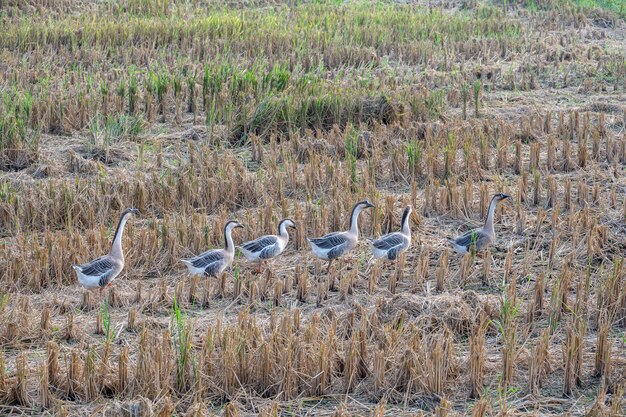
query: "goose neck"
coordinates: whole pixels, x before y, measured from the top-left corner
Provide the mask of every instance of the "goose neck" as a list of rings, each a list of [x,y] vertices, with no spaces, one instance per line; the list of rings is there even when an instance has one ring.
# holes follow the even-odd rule
[[[122,248],[122,244],[124,229],[128,219],[129,218],[125,215],[120,218],[117,226],[112,246],[110,253],[111,256],[117,259],[123,260],[124,258]]]
[[[284,241],[288,241],[289,239],[289,234],[287,228],[287,226],[285,222],[282,222],[279,227],[279,238]]]
[[[492,233],[493,233],[494,227],[494,221],[495,211],[497,204],[496,198],[494,197],[491,201],[489,206],[487,218],[485,222],[484,228],[485,232]]]
[[[350,234],[358,238],[359,231],[358,222],[359,215],[362,210],[363,209],[359,206],[355,206],[357,207],[354,207],[351,214],[350,227]]]
[[[403,234],[409,237],[411,236],[410,225],[410,213],[407,213],[403,219],[402,228],[401,230]]]
[[[232,228],[227,226],[224,231],[225,247],[225,251],[229,253],[234,253],[234,245],[232,237]]]

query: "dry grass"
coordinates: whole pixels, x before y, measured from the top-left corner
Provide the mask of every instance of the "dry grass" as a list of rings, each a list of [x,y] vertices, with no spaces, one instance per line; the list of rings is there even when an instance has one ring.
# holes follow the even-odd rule
[[[624,260],[626,221],[626,138],[624,21],[610,12],[550,0],[526,5],[473,2],[441,4],[286,3],[248,2],[227,5],[201,1],[136,0],[121,2],[13,1],[0,14],[6,34],[0,35],[0,92],[0,367],[0,414],[188,416],[369,415],[623,415],[626,380],[626,270]],[[222,244],[222,226],[233,217],[245,225],[236,242],[274,232],[279,219],[291,217],[298,224],[286,251],[260,276],[239,256],[230,270],[215,280],[187,276],[179,259]],[[413,247],[395,263],[373,263],[365,243],[332,266],[330,273],[310,254],[306,237],[346,228],[353,203],[366,197],[378,207],[362,217],[361,234],[375,237],[399,229],[401,208],[413,204]],[[127,267],[104,297],[79,290],[71,265],[107,252],[118,212],[132,205],[143,214],[129,224],[125,239]],[[457,256],[445,240],[481,223],[493,192],[511,193],[512,201],[497,208],[497,243],[480,259],[475,255]]]

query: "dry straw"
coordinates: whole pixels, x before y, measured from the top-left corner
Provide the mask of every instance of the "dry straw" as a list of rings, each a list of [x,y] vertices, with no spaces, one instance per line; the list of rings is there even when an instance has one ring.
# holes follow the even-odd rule
[[[0,117],[0,283],[0,400],[17,412],[43,409],[60,416],[121,402],[124,409],[134,397],[145,415],[262,414],[390,415],[418,408],[439,416],[532,413],[536,404],[558,404],[559,413],[622,414],[621,336],[626,318],[621,228],[626,215],[621,172],[626,159],[625,112],[617,98],[626,80],[623,57],[573,33],[593,21],[605,27],[593,36],[615,38],[623,12],[550,1],[535,9],[482,7],[469,14],[397,4],[292,5],[288,8],[267,7],[265,0],[231,9],[216,5],[133,0],[123,11],[108,2],[77,8],[67,1],[45,2],[35,8],[10,3],[2,20],[7,35],[0,39],[5,64],[0,80],[3,99]],[[365,244],[326,273],[319,262],[309,258],[306,237],[346,229],[351,205],[368,197],[378,208],[362,218],[360,234],[367,238],[398,229],[398,207],[411,203],[415,209],[414,246],[393,265],[370,264]],[[179,259],[222,245],[224,222],[236,217],[248,226],[236,242],[273,231],[279,218],[292,217],[297,225],[285,252],[264,275],[254,275],[245,260],[216,279],[183,276]],[[126,269],[100,300],[97,292],[75,292],[76,280],[71,265],[108,250],[113,220],[128,205],[139,208],[143,215],[125,234]],[[486,216],[494,191],[514,194],[514,204],[497,210],[497,242],[482,258],[454,256],[443,237]],[[575,110],[559,91],[579,91],[582,102]],[[540,94],[542,103],[528,112],[528,99]],[[517,66],[521,55],[531,64]],[[468,395],[477,401],[463,407]]]

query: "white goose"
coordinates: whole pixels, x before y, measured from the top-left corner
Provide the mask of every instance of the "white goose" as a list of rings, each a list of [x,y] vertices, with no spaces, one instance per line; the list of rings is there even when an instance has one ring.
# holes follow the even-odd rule
[[[279,235],[266,235],[244,243],[238,247],[248,261],[258,263],[258,267],[257,272],[260,272],[261,265],[266,262],[266,260],[273,258],[281,254],[287,245],[289,240],[289,234],[286,227],[295,228],[295,223],[290,219],[284,219],[279,224]]]
[[[313,252],[317,257],[328,261],[328,271],[329,271],[333,260],[345,254],[355,247],[358,242],[359,233],[358,224],[358,217],[361,211],[375,206],[366,199],[356,204],[352,211],[349,230],[342,232],[334,232],[318,238],[307,238],[310,244]]]
[[[191,275],[206,275],[216,277],[227,268],[231,265],[234,259],[235,249],[232,237],[232,230],[235,228],[244,228],[238,221],[230,221],[225,224],[224,231],[225,248],[221,249],[216,249],[210,250],[190,259],[181,259],[182,262],[186,264]]]
[[[486,220],[484,226],[482,227],[471,230],[460,236],[454,239],[450,239],[450,242],[457,253],[464,254],[468,254],[473,248],[477,253],[482,251],[492,244],[495,239],[494,224],[494,215],[497,204],[499,202],[510,197],[509,195],[502,193],[494,195],[490,203]]]
[[[378,259],[392,260],[396,260],[401,253],[405,251],[411,246],[410,215],[412,211],[412,206],[408,206],[404,209],[401,225],[401,231],[384,235],[378,239],[369,241],[374,257]]]
[[[85,264],[79,265],[72,265],[77,275],[79,284],[88,289],[100,288],[101,293],[103,288],[111,285],[112,281],[120,274],[124,267],[124,257],[122,247],[122,239],[125,226],[129,218],[133,215],[139,214],[138,210],[134,208],[130,208],[123,211],[119,220],[110,252],[106,255],[100,257]]]

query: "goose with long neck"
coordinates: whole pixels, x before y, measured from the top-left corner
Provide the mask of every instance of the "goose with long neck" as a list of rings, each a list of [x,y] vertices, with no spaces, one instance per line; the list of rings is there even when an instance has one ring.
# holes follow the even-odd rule
[[[495,236],[494,229],[494,220],[496,207],[498,202],[509,197],[508,195],[502,194],[498,194],[493,196],[489,206],[486,220],[483,229],[484,232],[493,236]]]
[[[489,206],[487,217],[483,227],[471,230],[460,236],[454,239],[451,239],[450,242],[457,253],[465,254],[470,252],[473,250],[476,252],[481,252],[491,245],[495,239],[494,220],[497,203],[510,197],[509,195],[502,193],[498,193],[493,196]]]
[[[339,258],[347,253],[357,245],[359,236],[358,219],[360,213],[365,209],[375,206],[366,199],[356,204],[352,209],[350,221],[350,227],[348,231],[340,232],[334,232],[318,238],[307,238],[310,244],[314,255],[321,259],[328,261],[328,270],[329,272],[333,260]]]
[[[261,269],[261,265],[265,263],[266,261],[279,255],[283,252],[289,241],[289,234],[287,228],[296,228],[295,223],[290,219],[285,219],[280,222],[278,227],[279,233],[278,235],[268,235],[262,236],[254,240],[243,243],[238,248],[247,259],[248,261],[258,263],[257,272],[258,274]]]
[[[225,244],[224,248],[210,250],[190,259],[180,259],[188,268],[190,275],[204,275],[216,277],[233,263],[235,251],[235,246],[232,237],[232,230],[235,228],[244,228],[238,221],[228,221],[224,227],[224,238]]]
[[[111,248],[108,254],[81,265],[72,265],[77,275],[79,284],[88,289],[100,288],[100,292],[105,287],[110,286],[113,280],[120,274],[124,267],[124,257],[122,245],[123,233],[127,222],[131,216],[139,214],[138,210],[134,208],[130,208],[123,211],[117,226]]]
[[[378,259],[390,260],[396,260],[401,253],[405,251],[410,247],[411,243],[410,216],[412,212],[412,206],[407,206],[404,210],[401,225],[401,231],[387,234],[375,240],[371,240],[370,243],[372,250],[373,256]]]

